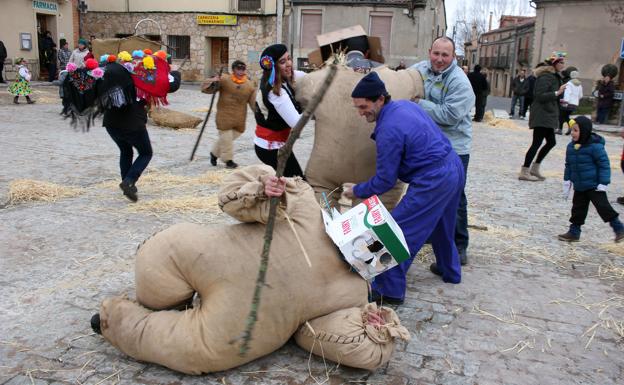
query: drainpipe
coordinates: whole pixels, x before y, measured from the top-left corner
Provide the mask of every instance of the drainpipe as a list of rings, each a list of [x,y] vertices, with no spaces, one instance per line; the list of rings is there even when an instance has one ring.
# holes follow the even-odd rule
[[[282,41],[282,33],[283,25],[282,27],[283,21],[284,6],[283,1],[285,0],[276,0],[277,4],[277,10],[276,31],[276,43],[281,43]]]

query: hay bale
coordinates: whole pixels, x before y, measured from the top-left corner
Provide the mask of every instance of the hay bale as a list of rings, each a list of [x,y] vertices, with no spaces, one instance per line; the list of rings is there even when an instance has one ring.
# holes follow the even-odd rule
[[[18,179],[9,183],[8,204],[16,204],[35,201],[54,202],[61,198],[78,196],[83,193],[83,189],[78,187],[64,186],[48,182],[25,179]]]
[[[190,128],[195,128],[198,124],[202,122],[202,119],[192,115],[180,112],[165,108],[157,108],[150,111],[150,116],[154,123],[159,126],[173,128],[173,129]]]
[[[524,129],[527,127],[523,127],[517,124],[513,121],[509,119],[505,119],[497,118],[494,115],[491,111],[487,111],[484,115],[484,120],[489,126],[498,128],[517,129]]]

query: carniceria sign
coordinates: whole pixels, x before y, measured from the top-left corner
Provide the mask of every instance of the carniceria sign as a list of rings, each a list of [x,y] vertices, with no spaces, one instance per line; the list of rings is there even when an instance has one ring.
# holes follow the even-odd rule
[[[237,15],[222,15],[200,14],[202,15],[197,15],[196,19],[198,25],[237,25]]]
[[[32,2],[34,10],[41,11],[48,13],[52,13],[56,14],[58,11],[58,4],[55,2],[37,0],[33,0]]]

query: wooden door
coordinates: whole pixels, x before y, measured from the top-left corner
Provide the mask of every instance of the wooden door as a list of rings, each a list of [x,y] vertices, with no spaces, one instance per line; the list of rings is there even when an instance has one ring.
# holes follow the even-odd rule
[[[229,43],[228,38],[213,37],[211,40],[211,67],[213,72],[217,72],[223,67],[223,72],[228,72],[229,70],[228,64],[229,60],[229,49],[228,47]]]

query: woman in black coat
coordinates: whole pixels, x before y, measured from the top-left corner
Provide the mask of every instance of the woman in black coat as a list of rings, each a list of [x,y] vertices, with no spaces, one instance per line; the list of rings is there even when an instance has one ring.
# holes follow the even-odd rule
[[[555,132],[559,125],[559,97],[564,93],[565,87],[560,74],[565,65],[563,57],[558,56],[549,58],[534,71],[536,78],[533,101],[531,107],[531,113],[529,119],[529,126],[533,131],[532,143],[525,156],[525,160],[520,173],[518,179],[528,181],[542,181],[546,179],[539,172],[541,163],[551,149],[556,145]],[[536,155],[535,163],[531,164]],[[544,139],[546,143],[542,146]]]

